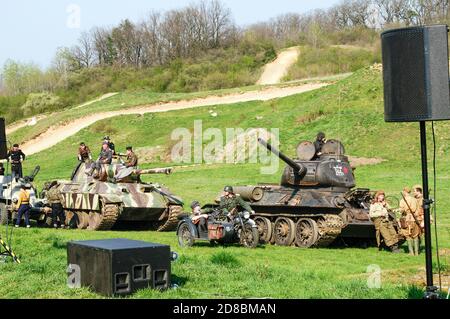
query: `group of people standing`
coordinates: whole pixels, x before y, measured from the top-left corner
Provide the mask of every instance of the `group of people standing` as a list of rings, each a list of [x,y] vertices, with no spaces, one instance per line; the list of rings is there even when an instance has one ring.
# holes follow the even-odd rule
[[[370,206],[369,215],[375,226],[377,245],[381,248],[382,242],[394,253],[401,252],[398,246],[399,240],[399,235],[405,237],[408,244],[408,250],[410,255],[419,255],[420,251],[420,237],[422,236],[424,229],[423,191],[421,185],[415,185],[412,190],[408,187],[405,187],[402,192],[402,197],[397,210],[393,210],[386,201],[385,191],[378,191],[375,195],[374,199]],[[395,212],[400,213],[400,219],[395,216]],[[399,232],[394,227],[398,224]]]

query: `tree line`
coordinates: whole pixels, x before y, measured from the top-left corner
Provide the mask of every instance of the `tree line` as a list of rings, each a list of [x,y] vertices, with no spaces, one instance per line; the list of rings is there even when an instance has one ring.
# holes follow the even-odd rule
[[[44,71],[33,64],[25,64],[9,61],[4,65],[0,83],[0,93],[9,95],[26,94],[38,91],[51,91],[69,86],[70,75],[81,70],[99,67],[130,68],[141,69],[168,65],[174,61],[181,59],[194,59],[212,50],[224,50],[235,47],[246,48],[245,43],[268,43],[275,48],[291,45],[306,44],[316,47],[341,31],[359,29],[376,31],[391,26],[409,26],[448,21],[449,9],[448,0],[344,0],[328,9],[320,9],[304,14],[291,13],[279,16],[268,21],[244,27],[240,27],[234,23],[231,11],[219,0],[203,0],[184,8],[171,10],[165,13],[151,12],[141,21],[136,23],[127,19],[113,27],[96,27],[87,32],[83,32],[75,46],[58,49],[53,60],[51,67]]]

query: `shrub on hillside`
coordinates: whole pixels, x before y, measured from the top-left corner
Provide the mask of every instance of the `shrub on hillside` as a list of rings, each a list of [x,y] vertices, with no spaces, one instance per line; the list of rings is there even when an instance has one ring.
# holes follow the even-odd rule
[[[29,94],[25,104],[21,107],[25,116],[28,116],[36,114],[61,109],[62,105],[60,97],[48,92],[44,92],[40,93],[33,93]]]

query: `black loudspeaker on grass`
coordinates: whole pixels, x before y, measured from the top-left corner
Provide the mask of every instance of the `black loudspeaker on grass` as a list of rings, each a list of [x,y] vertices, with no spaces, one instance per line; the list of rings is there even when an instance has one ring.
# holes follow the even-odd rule
[[[172,255],[170,250],[170,246],[124,239],[111,239],[109,240],[100,240],[69,242],[67,246],[69,267],[75,272],[69,274],[69,278],[73,277],[73,281],[79,281],[80,287],[89,287],[96,292],[108,296],[130,295],[138,290],[149,288],[163,290],[170,288]]]
[[[387,31],[381,34],[382,44],[384,88],[385,110],[385,121],[390,122],[406,122],[427,121],[450,120],[449,66],[448,59],[448,28],[445,24],[428,26],[397,29]]]
[[[5,120],[4,118],[0,118],[0,159],[6,159],[7,157],[7,144],[6,135]]]

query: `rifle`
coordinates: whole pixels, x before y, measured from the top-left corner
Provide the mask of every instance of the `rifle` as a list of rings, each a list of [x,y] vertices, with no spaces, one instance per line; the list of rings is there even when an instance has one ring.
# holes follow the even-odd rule
[[[411,214],[413,216],[415,223],[420,227],[418,228],[422,228],[415,215],[407,201],[402,191],[401,194],[401,195],[409,210],[410,210]]]

